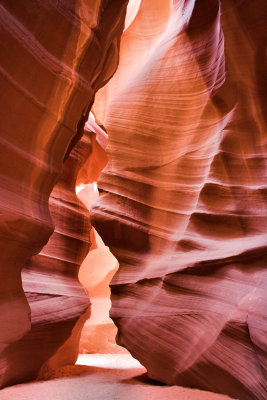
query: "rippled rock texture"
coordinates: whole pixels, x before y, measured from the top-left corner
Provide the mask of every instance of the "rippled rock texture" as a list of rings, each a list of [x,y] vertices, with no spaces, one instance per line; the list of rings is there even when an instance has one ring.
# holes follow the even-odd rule
[[[1,211],[0,216],[1,254],[0,275],[0,386],[18,382],[35,377],[43,364],[49,359],[48,366],[74,361],[77,351],[79,333],[89,302],[87,295],[78,283],[77,277],[79,266],[89,247],[89,221],[87,212],[75,195],[75,173],[83,157],[87,157],[90,150],[90,143],[78,143],[81,137],[96,91],[108,81],[117,67],[119,43],[125,19],[126,1],[97,0],[29,1],[0,0],[0,84],[1,90],[0,103],[0,159]],[[21,271],[24,266],[23,283],[26,296],[22,288]],[[58,182],[64,161],[63,174]],[[47,242],[55,227],[55,232]]]
[[[266,189],[266,123],[263,112],[266,108],[264,43],[266,28],[266,2],[214,0],[175,1],[172,8],[170,2],[143,0],[137,16],[122,36],[120,65],[111,83],[98,94],[94,109],[109,133],[108,162],[98,184],[103,194],[93,210],[93,224],[119,262],[120,267],[112,281],[112,317],[119,329],[118,343],[126,347],[147,369],[150,377],[169,384],[186,385],[223,393],[242,400],[267,399],[267,319],[266,222],[267,218]]]
[[[90,314],[88,294],[78,281],[78,275],[79,267],[89,251],[90,243],[90,218],[88,209],[77,197],[75,191],[77,175],[80,167],[90,155],[92,149],[90,132],[85,132],[81,140],[77,143],[64,163],[62,173],[49,198],[49,204],[50,212],[55,228],[47,244],[39,254],[30,258],[22,272],[22,280],[23,288],[31,309],[31,331],[5,353],[17,359],[19,351],[23,354],[20,358],[21,370],[17,360],[16,367],[17,379],[26,378],[32,378],[41,367],[40,376],[46,374],[48,369],[55,369],[63,365],[74,363],[78,355],[79,338],[84,323]],[[25,359],[33,360],[27,363],[27,368],[25,368]],[[38,349],[38,352],[34,351],[34,356],[33,349]]]

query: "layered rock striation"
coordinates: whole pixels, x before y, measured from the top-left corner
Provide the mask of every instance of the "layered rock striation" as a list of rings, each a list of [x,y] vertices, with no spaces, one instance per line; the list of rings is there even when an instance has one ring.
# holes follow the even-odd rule
[[[22,271],[22,283],[25,294],[31,309],[31,330],[19,341],[8,349],[5,353],[7,359],[15,359],[15,366],[10,367],[13,381],[32,378],[39,372],[39,376],[45,376],[49,369],[55,369],[67,364],[71,364],[75,362],[78,355],[79,338],[83,324],[90,314],[89,299],[87,292],[79,283],[78,278],[79,267],[89,251],[90,243],[90,218],[88,209],[78,198],[75,192],[77,175],[80,167],[90,155],[92,151],[90,132],[85,132],[81,140],[77,143],[64,163],[62,173],[49,198],[49,204],[50,212],[55,228],[47,243],[38,255],[31,257]],[[25,359],[29,360],[25,367]],[[18,360],[18,353],[22,354]]]
[[[77,280],[78,268],[88,249],[89,226],[88,215],[73,193],[74,181],[70,174],[76,155],[75,145],[80,140],[96,91],[108,81],[117,68],[120,37],[123,29],[127,2],[123,0],[114,1],[108,0],[89,1],[77,0],[55,2],[51,1],[19,1],[0,0],[0,84],[1,90],[0,103],[0,191],[0,234],[1,238],[0,291],[0,386],[18,382],[34,377],[42,365],[55,354],[72,333],[77,336],[75,345],[68,343],[68,360],[75,358],[78,334],[75,327],[88,306],[88,299]],[[64,159],[64,173],[53,192],[50,202],[51,216],[48,204],[50,195],[61,174]],[[26,297],[22,287],[21,269],[26,266],[23,281]],[[55,225],[56,230],[47,246],[40,252],[54,230]]]
[[[98,183],[102,195],[92,211],[93,224],[119,262],[120,268],[111,282],[112,298],[111,315],[118,328],[117,342],[127,348],[147,369],[150,377],[168,384],[186,385],[223,393],[244,400],[264,400],[267,396],[267,324],[266,225],[267,219],[266,180],[266,95],[264,84],[266,62],[264,55],[266,8],[265,1],[227,1],[186,1],[162,2],[142,0],[137,16],[122,36],[120,65],[112,81],[97,97],[94,109],[109,133],[108,155],[110,160]]]

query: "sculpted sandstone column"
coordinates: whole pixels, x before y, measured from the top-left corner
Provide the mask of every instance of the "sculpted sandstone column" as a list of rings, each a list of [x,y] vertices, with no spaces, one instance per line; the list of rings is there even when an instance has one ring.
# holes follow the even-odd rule
[[[60,175],[63,163],[83,133],[83,127],[94,99],[95,92],[111,78],[117,66],[120,37],[124,24],[126,1],[97,0],[43,1],[26,1],[0,0],[0,7],[0,103],[0,201],[1,205],[0,212],[1,259],[0,266],[0,386],[24,380],[27,374],[23,376],[16,372],[16,363],[22,363],[19,352],[10,365],[11,348],[30,334],[31,326],[31,311],[22,288],[21,270],[29,257],[38,254],[47,241],[54,228],[49,212],[48,201],[51,192]],[[65,271],[67,276],[74,274],[72,266],[70,271]],[[74,316],[84,312],[84,304]],[[58,231],[65,228],[57,226]],[[31,294],[31,301],[35,302]]]
[[[266,246],[267,240],[266,163],[266,121],[263,111],[266,107],[264,43],[266,28],[266,2],[218,0],[164,2],[163,14],[160,13],[160,3],[143,0],[136,18],[122,36],[120,66],[114,78],[98,97],[94,109],[109,133],[108,162],[98,184],[103,194],[93,210],[93,224],[119,262],[120,267],[111,284],[112,294],[111,316],[118,327],[118,343],[126,347],[147,369],[150,377],[169,384],[185,385],[227,394],[234,398],[245,400],[263,400],[267,398],[267,324],[266,311],[267,303]]]

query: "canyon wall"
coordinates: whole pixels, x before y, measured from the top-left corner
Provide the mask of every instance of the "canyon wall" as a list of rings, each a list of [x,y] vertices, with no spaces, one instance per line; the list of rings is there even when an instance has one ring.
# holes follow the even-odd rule
[[[79,151],[86,157],[90,152],[90,139],[85,143],[80,142],[96,91],[110,79],[117,67],[120,38],[124,24],[127,1],[98,0],[28,1],[0,0],[0,86],[1,90],[0,103],[0,157],[1,213],[0,218],[1,252],[0,275],[0,386],[34,378],[49,358],[48,366],[75,361],[78,349],[79,333],[86,316],[89,301],[85,290],[79,285],[77,277],[79,266],[89,247],[89,224],[88,213],[75,196],[75,177]],[[22,287],[21,271],[24,266],[23,283],[25,294]],[[46,244],[55,227],[51,240]],[[64,172],[58,182],[63,166]]]
[[[267,241],[266,166],[266,84],[266,60],[264,53],[266,34],[266,1],[195,0],[167,2],[142,0],[137,16],[122,36],[119,68],[110,83],[97,94],[94,110],[109,133],[108,157],[109,161],[98,183],[101,196],[92,211],[92,223],[119,262],[119,269],[111,283],[112,297],[111,315],[118,328],[117,342],[127,348],[147,369],[150,377],[165,383],[183,385],[224,393],[242,400],[264,400],[267,396],[267,296],[266,245]]]
[[[90,229],[89,213],[75,194],[75,185],[95,182],[107,160],[102,150],[106,145],[106,137],[92,121],[85,126],[92,104],[98,122],[106,127],[110,138],[107,150],[109,161],[98,183],[101,196],[93,210],[92,217],[94,226],[119,262],[119,269],[111,283],[112,297],[111,315],[118,328],[117,341],[146,367],[150,377],[165,383],[196,387],[226,394],[244,400],[266,400],[267,349],[266,236],[267,207],[266,200],[266,100],[265,83],[266,2],[247,0],[152,0],[132,1],[121,43],[119,68],[110,83],[101,89],[113,75],[118,65],[119,46],[126,12],[127,0],[94,0],[30,1],[0,0],[0,136],[1,234],[0,293],[0,387],[50,374],[50,370],[75,361],[82,327],[90,312],[89,297],[78,281],[79,266],[84,259],[88,261],[84,270],[86,275],[95,254],[96,240]],[[86,285],[97,299],[107,295],[108,290],[97,284],[107,280],[118,266],[114,265],[101,276],[94,270]],[[86,350],[97,344],[99,329],[93,338],[83,345]],[[94,336],[94,319],[86,332]],[[92,255],[85,259],[90,245]]]

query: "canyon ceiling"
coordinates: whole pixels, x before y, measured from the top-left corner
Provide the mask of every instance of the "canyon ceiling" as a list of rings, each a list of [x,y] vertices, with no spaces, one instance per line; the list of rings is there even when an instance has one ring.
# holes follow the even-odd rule
[[[241,400],[265,400],[267,396],[267,257],[266,90],[266,41],[267,5],[265,0],[131,0],[127,8],[127,0],[0,0],[0,191],[1,278],[0,285],[0,387],[35,379],[47,371],[76,361],[82,327],[90,315],[90,299],[78,279],[79,269],[89,250],[96,247],[92,224],[118,261],[119,268],[111,282],[112,318],[118,328],[117,341],[145,366],[151,378],[167,384],[193,387],[225,394]],[[90,211],[75,194],[75,186],[96,182],[101,195]]]

